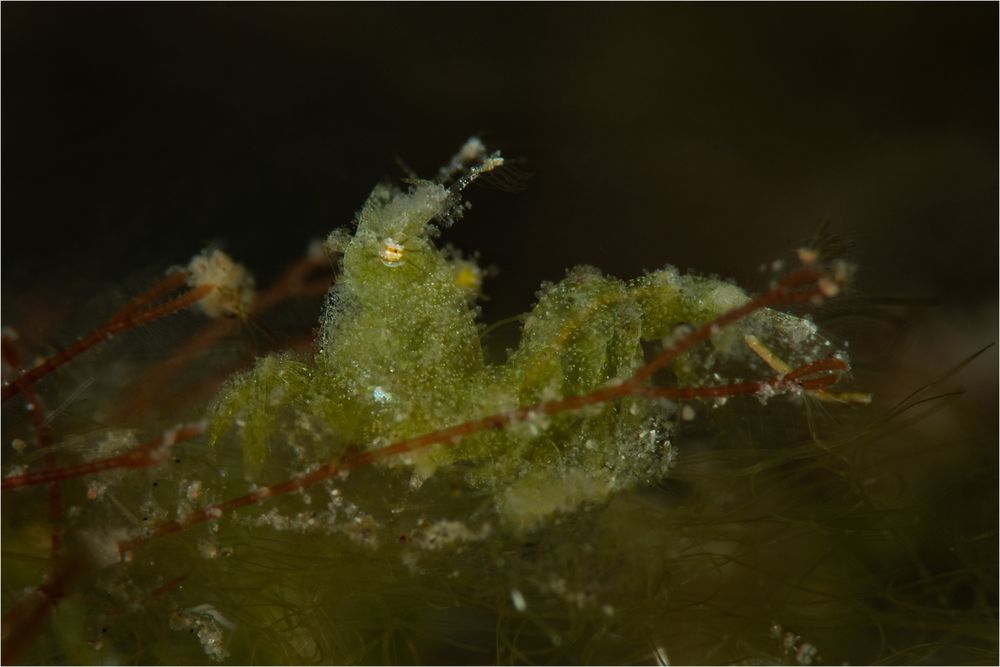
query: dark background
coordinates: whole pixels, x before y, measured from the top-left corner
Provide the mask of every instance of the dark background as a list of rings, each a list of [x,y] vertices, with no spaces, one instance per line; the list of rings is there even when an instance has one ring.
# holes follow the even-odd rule
[[[399,175],[394,155],[429,176],[474,132],[534,175],[520,194],[474,187],[472,212],[445,237],[501,270],[490,284],[485,316],[495,319],[528,309],[540,281],[558,279],[568,267],[585,262],[625,277],[669,263],[737,279],[752,288],[763,284],[757,266],[790,252],[826,221],[855,244],[859,294],[930,298],[948,330],[986,329],[958,351],[995,337],[997,281],[998,11],[997,4],[691,5],[604,5],[35,4],[3,4],[3,287],[5,324],[31,309],[60,307],[185,261],[207,242],[219,241],[264,282],[315,238],[348,221],[378,179]]]

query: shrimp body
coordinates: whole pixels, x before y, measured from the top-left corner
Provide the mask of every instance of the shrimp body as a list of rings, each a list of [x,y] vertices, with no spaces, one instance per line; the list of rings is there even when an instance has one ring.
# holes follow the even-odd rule
[[[485,364],[475,303],[470,300],[470,275],[481,275],[476,264],[434,244],[439,229],[457,220],[463,211],[459,187],[503,162],[499,155],[463,149],[452,164],[463,164],[461,155],[473,155],[474,165],[442,171],[465,173],[451,188],[442,182],[416,181],[405,191],[379,184],[357,214],[355,230],[335,230],[326,244],[341,268],[322,317],[318,353],[310,363],[280,355],[264,358],[252,371],[231,381],[215,404],[212,432],[217,441],[234,431],[251,477],[259,474],[267,459],[282,458],[289,441],[313,457],[338,457],[349,447],[372,450],[396,441],[527,405],[583,394],[629,377],[645,363],[642,342],[668,338],[679,324],[702,324],[749,300],[743,290],[720,280],[682,275],[670,266],[627,283],[588,267],[573,268],[560,283],[544,285],[534,309],[526,316],[520,344],[503,364]],[[509,428],[474,434],[453,447],[433,447],[401,457],[389,465],[408,465],[417,484],[435,474],[444,465],[462,461],[464,480],[493,491],[498,506],[517,524],[532,525],[548,514],[666,474],[673,459],[671,439],[676,404],[632,397],[583,412],[533,418]],[[753,354],[738,341],[747,331],[771,340],[775,334],[811,337],[815,330],[809,322],[766,310],[712,338],[712,354],[752,362]],[[691,383],[702,379],[703,365],[684,357],[673,370]]]

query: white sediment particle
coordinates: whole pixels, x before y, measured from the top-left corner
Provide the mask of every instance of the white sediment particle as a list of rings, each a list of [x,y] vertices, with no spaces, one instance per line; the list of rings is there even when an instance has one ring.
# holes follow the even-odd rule
[[[690,405],[686,404],[682,406],[680,413],[681,419],[685,421],[693,421],[696,416],[695,409]]]
[[[215,288],[197,302],[199,308],[208,316],[214,318],[225,315],[232,316],[242,316],[249,313],[254,299],[254,280],[250,273],[241,265],[233,261],[230,257],[220,250],[207,250],[192,259],[187,268],[189,274],[188,283],[192,288],[208,285]]]
[[[544,412],[536,410],[531,410],[522,416],[515,410],[508,413],[507,417],[510,425],[510,429],[514,432],[527,437],[536,437],[542,434],[550,425],[550,419]]]
[[[524,612],[527,608],[527,604],[523,594],[517,589],[512,589],[510,593],[512,603],[515,609],[519,612]]]
[[[817,655],[818,651],[815,646],[808,642],[805,642],[801,644],[796,652],[796,662],[801,665],[807,666],[812,665],[814,660]]]
[[[594,602],[594,596],[586,592],[573,590],[567,585],[566,581],[557,575],[553,575],[550,579],[547,585],[543,586],[569,604],[581,609],[585,608]]]
[[[489,536],[491,532],[491,527],[488,523],[483,525],[478,531],[473,531],[465,524],[459,521],[443,520],[431,524],[421,521],[412,532],[413,544],[423,549],[439,549],[457,542],[466,542],[482,540]]]
[[[131,558],[131,551],[121,554],[119,548],[120,543],[129,539],[129,534],[119,529],[103,532],[87,532],[81,533],[81,539],[94,563],[99,567],[105,567],[119,563],[124,559],[128,562]]]
[[[775,387],[769,383],[763,383],[755,394],[762,405],[766,405],[769,399],[776,395],[778,393]]]
[[[229,657],[224,645],[224,638],[220,625],[231,629],[236,627],[210,605],[205,604],[174,614],[171,620],[170,627],[175,630],[186,630],[193,631],[197,636],[206,654],[215,661],[221,661]]]
[[[807,666],[812,665],[818,657],[818,648],[810,642],[803,642],[800,635],[792,631],[787,629],[778,623],[772,623],[769,630],[769,634],[773,639],[778,640],[779,645],[786,655],[791,655],[794,651],[794,658],[796,663],[800,665]]]
[[[110,457],[124,452],[137,446],[138,442],[135,436],[132,432],[123,430],[115,430],[105,433],[94,447],[88,447],[84,454],[85,460],[96,460]]]
[[[532,410],[526,415],[525,422],[529,429],[531,435],[536,436],[547,429],[550,423],[549,417],[544,412]]]
[[[230,630],[237,628],[236,624],[230,621],[224,616],[213,606],[209,604],[202,604],[188,609],[189,612],[210,617],[220,625]]]

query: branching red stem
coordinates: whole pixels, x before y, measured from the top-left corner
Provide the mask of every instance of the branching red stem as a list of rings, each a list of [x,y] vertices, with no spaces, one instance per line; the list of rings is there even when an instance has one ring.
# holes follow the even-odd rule
[[[847,369],[847,363],[837,358],[826,359],[803,365],[782,376],[768,380],[707,387],[678,388],[654,387],[642,384],[657,371],[717,331],[763,308],[815,300],[823,294],[817,283],[827,275],[820,270],[808,268],[785,277],[772,289],[705,325],[686,333],[625,381],[584,394],[499,413],[400,441],[380,449],[349,455],[340,460],[321,465],[307,474],[255,490],[241,496],[196,510],[178,519],[160,523],[145,535],[117,543],[118,552],[124,557],[153,540],[204,522],[220,519],[230,512],[315,485],[331,478],[341,472],[363,467],[384,459],[436,445],[452,446],[468,435],[500,427],[541,414],[555,414],[632,396],[652,396],[679,399],[724,397],[757,393],[765,387],[798,387],[808,390],[822,389],[836,381],[839,373]],[[51,573],[48,592],[39,587],[43,601],[33,608],[20,627],[19,637],[30,637],[75,576],[72,565],[65,565]],[[153,464],[148,453],[135,453],[147,444],[112,460],[115,464],[106,469],[129,466],[139,461],[147,465]],[[4,636],[8,636],[8,621],[13,612],[4,619]],[[9,642],[5,642],[3,658],[8,659]],[[17,655],[26,642],[19,643],[13,654]],[[28,605],[35,595],[25,600]]]
[[[189,277],[188,271],[181,270],[171,272],[144,292],[134,297],[108,321],[113,322],[126,319],[146,305],[153,303],[158,299],[185,285]]]
[[[197,355],[231,331],[239,322],[229,319],[216,321],[193,336],[167,359],[153,369],[134,394],[114,415],[113,419],[121,419],[154,400],[160,394],[160,390],[182,371]],[[291,264],[274,285],[256,297],[250,313],[251,318],[290,298],[320,296],[328,291],[332,281],[329,276],[306,281],[311,273],[329,265],[328,260],[321,256],[310,255]]]
[[[68,347],[61,350],[30,370],[22,373],[18,378],[3,386],[2,393],[2,401],[7,400],[84,352],[95,347],[104,341],[123,331],[141,326],[187,307],[201,299],[215,288],[210,285],[201,285],[157,306],[138,312],[121,312],[101,327],[84,336]]]
[[[765,307],[813,300],[821,294],[816,282],[826,275],[816,269],[807,269],[785,277],[778,285],[741,307],[728,312],[704,326],[687,333],[624,382],[604,387],[593,392],[519,408],[469,421],[403,440],[381,448],[356,454],[322,465],[308,474],[255,490],[245,495],[199,509],[181,518],[157,525],[146,535],[119,543],[119,552],[123,554],[140,548],[152,539],[179,531],[191,525],[219,519],[233,510],[259,503],[269,498],[303,489],[331,478],[341,472],[366,466],[379,461],[435,445],[455,445],[464,437],[485,430],[498,428],[542,414],[556,414],[635,395],[667,397],[676,399],[721,397],[757,393],[765,387],[797,386],[809,390],[821,389],[836,381],[837,375],[810,376],[826,371],[845,371],[848,365],[842,359],[827,359],[804,365],[783,376],[769,380],[707,387],[685,388],[661,388],[642,385],[642,380],[648,378],[657,370],[716,331]]]

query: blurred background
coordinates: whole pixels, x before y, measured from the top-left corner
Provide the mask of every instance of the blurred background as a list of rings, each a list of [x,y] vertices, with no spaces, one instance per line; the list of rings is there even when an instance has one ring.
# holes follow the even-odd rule
[[[854,244],[850,257],[860,268],[855,291],[865,299],[866,330],[844,333],[872,340],[873,356],[908,354],[906,365],[940,370],[996,339],[998,246],[997,5],[962,4],[790,6],[610,5],[230,5],[12,4],[3,8],[3,318],[5,325],[35,319],[39,330],[56,329],[68,312],[104,291],[132,293],[170,264],[183,264],[207,242],[221,243],[265,285],[312,240],[349,221],[377,180],[402,177],[397,158],[428,177],[473,133],[532,175],[521,193],[476,186],[469,196],[475,208],[444,237],[499,270],[486,286],[485,320],[494,321],[528,309],[541,280],[558,280],[567,268],[585,262],[624,278],[668,264],[734,279],[751,290],[767,283],[758,267],[789,254],[824,223]],[[983,407],[996,405],[996,352],[978,365]]]
[[[749,281],[759,265],[792,249],[824,221],[855,242],[862,290],[931,297],[958,304],[995,300],[997,284],[997,9],[995,5],[688,6],[348,5],[84,5],[14,4],[3,11],[4,293],[64,272],[83,281],[155,262],[182,262],[206,240],[220,241],[259,273],[297,256],[306,241],[349,221],[376,180],[400,175],[395,156],[429,176],[473,133],[533,174],[524,192],[512,194],[479,188],[470,196],[476,210],[447,236],[501,269],[494,307],[504,310],[528,303],[540,280],[559,278],[566,267],[587,262],[623,276],[667,263]]]

